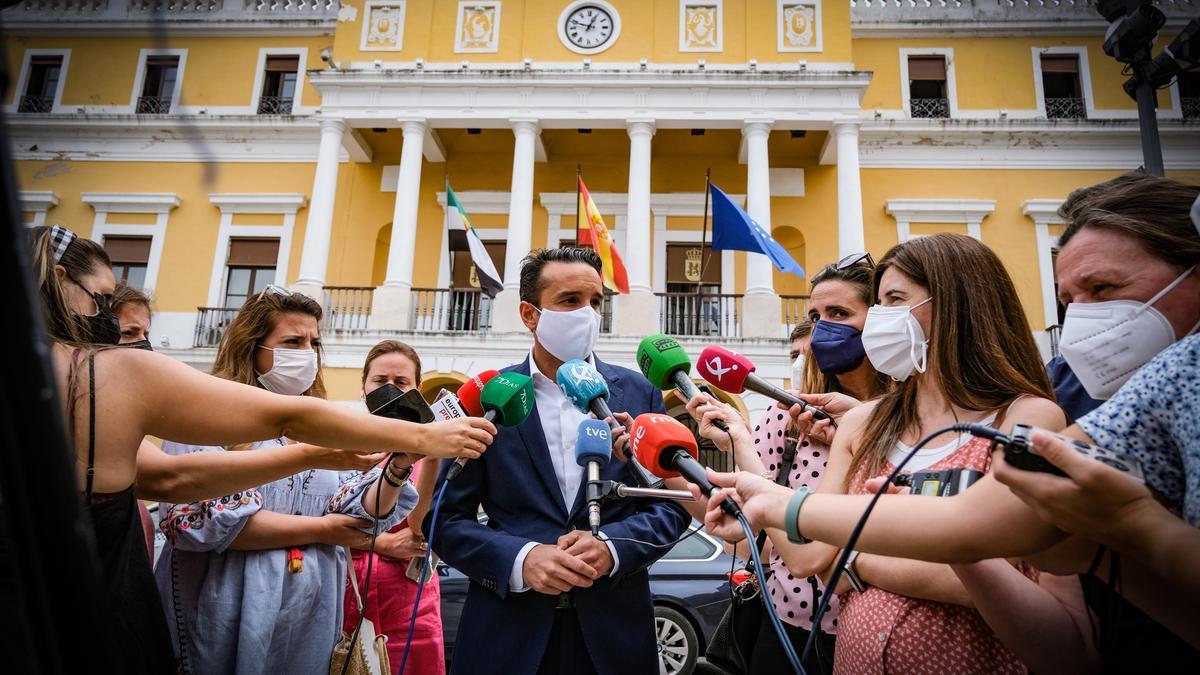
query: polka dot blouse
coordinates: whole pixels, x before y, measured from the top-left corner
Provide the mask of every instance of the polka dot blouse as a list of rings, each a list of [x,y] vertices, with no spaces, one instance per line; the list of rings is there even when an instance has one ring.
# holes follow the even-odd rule
[[[816,576],[796,578],[788,570],[781,557],[773,549],[769,559],[770,576],[767,582],[768,592],[781,620],[790,625],[811,631],[813,615],[822,598],[824,586]],[[782,468],[786,431],[790,418],[787,413],[773,407],[766,411],[754,430],[754,444],[760,459],[773,479]],[[798,444],[787,486],[794,488],[805,486],[815,490],[825,469],[829,453],[828,447],[812,439],[802,438]],[[831,634],[836,633],[839,600],[835,596],[822,620],[822,631]]]

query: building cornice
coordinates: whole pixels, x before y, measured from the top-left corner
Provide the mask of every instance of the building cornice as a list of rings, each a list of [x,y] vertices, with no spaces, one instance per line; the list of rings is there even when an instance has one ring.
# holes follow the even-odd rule
[[[1103,37],[1109,25],[1098,12],[1094,0],[850,0],[852,38],[908,38],[1068,36]],[[1197,3],[1192,0],[1165,0],[1157,4],[1167,17],[1164,34],[1172,34],[1185,25],[1196,12]]]
[[[83,192],[80,199],[85,203],[92,206],[97,213],[145,213],[164,214],[179,206],[181,202],[179,196],[174,193],[127,192],[123,193],[111,192]]]
[[[1043,223],[1050,224],[1058,224],[1066,222],[1057,212],[1063,203],[1063,199],[1032,199],[1024,202],[1022,211],[1024,215],[1030,218],[1037,224]]]
[[[22,212],[44,212],[58,205],[60,201],[58,196],[53,191],[19,191],[19,198]]]
[[[293,215],[307,204],[307,198],[304,194],[286,193],[214,193],[209,195],[209,201],[224,214],[228,213],[263,214],[286,214]]]

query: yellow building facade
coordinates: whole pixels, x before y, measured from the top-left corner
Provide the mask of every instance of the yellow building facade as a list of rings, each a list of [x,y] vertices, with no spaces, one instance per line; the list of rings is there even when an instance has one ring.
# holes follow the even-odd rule
[[[724,341],[750,356],[767,379],[786,382],[789,370],[782,339],[805,310],[806,279],[776,272],[762,255],[717,252],[701,272],[706,171],[809,271],[857,250],[881,254],[906,238],[947,230],[976,236],[996,250],[1013,276],[1034,330],[1048,352],[1056,314],[1052,268],[1058,205],[1069,192],[1141,165],[1136,106],[1122,91],[1121,67],[1101,50],[1106,24],[1087,2],[824,0],[299,0],[286,3],[203,0],[181,5],[150,0],[29,0],[3,12],[11,86],[4,98],[27,223],[62,223],[107,245],[120,275],[154,292],[154,347],[206,369],[223,326],[247,294],[273,282],[319,297],[326,309],[326,371],[332,398],[355,399],[365,351],[381,337],[401,337],[419,349],[431,386],[450,386],[468,373],[516,362],[531,342],[516,316],[517,267],[530,249],[574,241],[576,171],[581,172],[625,259],[633,292],[608,304],[600,357],[631,366],[638,338],[659,331],[682,335],[689,348]],[[1200,183],[1200,88],[1190,75],[1159,94],[1159,123],[1168,175]],[[505,289],[494,301],[480,295],[467,261],[446,250],[445,184],[451,184],[504,277]],[[1200,10],[1193,0],[1162,3],[1168,18],[1160,43]]]

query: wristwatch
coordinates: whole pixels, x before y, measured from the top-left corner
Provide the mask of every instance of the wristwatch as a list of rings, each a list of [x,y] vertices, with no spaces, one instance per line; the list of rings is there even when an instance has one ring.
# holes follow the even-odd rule
[[[855,570],[854,565],[859,554],[857,550],[851,551],[843,568],[843,571],[852,588],[856,591],[862,593],[870,586],[862,581]]]

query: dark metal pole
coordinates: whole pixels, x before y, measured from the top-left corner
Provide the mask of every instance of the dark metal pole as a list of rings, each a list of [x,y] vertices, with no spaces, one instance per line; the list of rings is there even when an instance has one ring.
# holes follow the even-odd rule
[[[1164,166],[1156,113],[1157,102],[1155,89],[1147,76],[1151,61],[1133,64],[1139,78],[1136,94],[1141,141],[1143,153],[1143,163],[1145,171],[1153,175],[1164,176]]]
[[[711,184],[711,168],[706,168],[706,184],[704,196],[704,205],[702,223],[702,237],[700,249],[701,257],[701,268],[699,278],[697,282],[697,290],[696,294],[697,300],[694,312],[695,320],[695,332],[698,333],[701,320],[702,292],[705,272],[709,256],[705,256],[705,244],[708,225]]]

